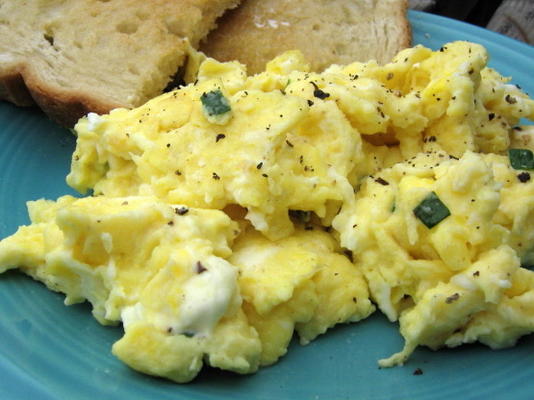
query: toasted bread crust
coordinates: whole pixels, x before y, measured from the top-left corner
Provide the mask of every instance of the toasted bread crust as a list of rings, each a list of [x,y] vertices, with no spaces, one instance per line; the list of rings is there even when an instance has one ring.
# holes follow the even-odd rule
[[[0,76],[0,98],[11,102],[19,106],[29,106],[34,104],[31,94],[28,90],[21,73],[17,70],[13,71],[6,71],[5,74]]]
[[[124,107],[124,104],[114,103],[108,103],[93,97],[89,94],[75,91],[64,91],[60,90],[56,87],[48,85],[44,82],[30,73],[24,76],[24,80],[26,87],[34,102],[48,115],[50,119],[65,127],[73,127],[80,118],[90,112],[101,114],[107,113],[114,108]]]
[[[410,47],[412,44],[412,32],[411,25],[407,17],[407,12],[409,7],[408,0],[402,0],[402,4],[401,8],[397,11],[401,14],[396,17],[399,22],[399,28],[401,32],[399,43],[400,50]]]

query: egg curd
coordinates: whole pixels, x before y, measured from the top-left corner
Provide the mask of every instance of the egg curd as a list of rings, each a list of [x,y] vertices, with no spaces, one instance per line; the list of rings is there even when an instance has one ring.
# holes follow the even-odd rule
[[[124,336],[113,345],[113,353],[134,369],[180,382],[191,381],[205,364],[239,373],[251,373],[282,358],[295,331],[304,345],[337,324],[360,321],[378,309],[392,321],[398,321],[405,345],[402,351],[378,362],[382,367],[403,364],[418,345],[437,348],[479,341],[495,349],[513,345],[520,336],[534,331],[534,273],[527,267],[534,264],[534,182],[528,170],[534,170],[534,128],[517,126],[521,118],[534,119],[534,101],[487,65],[486,49],[474,43],[453,42],[436,51],[419,46],[400,52],[390,64],[380,66],[375,62],[334,65],[322,73],[311,73],[300,52],[287,52],[267,64],[265,72],[248,77],[244,65],[199,57],[194,82],[154,99],[134,110],[116,109],[106,115],[90,114],[76,124],[77,142],[67,183],[88,197],[61,197],[56,201],[40,200],[28,203],[31,223],[0,242],[0,272],[17,267],[53,290],[65,293],[65,304],[90,301],[95,318],[102,324],[123,324]]]

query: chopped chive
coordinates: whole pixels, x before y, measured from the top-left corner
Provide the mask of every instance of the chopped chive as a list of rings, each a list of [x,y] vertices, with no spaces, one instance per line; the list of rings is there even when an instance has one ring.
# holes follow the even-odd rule
[[[231,110],[229,103],[220,90],[213,90],[215,91],[206,92],[201,95],[201,100],[203,107],[204,111],[210,116],[223,114]]]
[[[451,215],[449,210],[445,204],[441,201],[435,192],[431,192],[413,211],[416,217],[421,220],[422,223],[430,229],[446,218]]]
[[[530,170],[534,169],[534,155],[532,151],[528,149],[509,149],[508,152],[509,157],[512,168],[519,170],[523,169]]]

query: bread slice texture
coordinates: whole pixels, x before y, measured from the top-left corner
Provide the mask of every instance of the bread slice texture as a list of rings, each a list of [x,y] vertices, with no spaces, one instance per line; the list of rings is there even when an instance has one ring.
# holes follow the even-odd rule
[[[105,113],[116,107],[135,107],[160,94],[185,60],[190,46],[196,47],[201,39],[215,26],[215,21],[227,9],[237,6],[238,0],[27,0],[5,0],[0,3],[0,97],[19,105],[30,105],[35,101],[52,119],[65,126],[72,126],[82,116],[89,112]]]
[[[297,49],[302,51],[314,71],[321,71],[332,64],[346,64],[356,61],[364,62],[374,59],[383,64],[390,61],[397,52],[411,44],[411,29],[406,15],[407,9],[407,0],[244,0],[239,7],[226,13],[218,22],[218,28],[212,31],[202,43],[200,49],[209,56],[221,61],[238,60],[247,65],[248,73],[257,73],[263,70],[266,63],[283,51]]]

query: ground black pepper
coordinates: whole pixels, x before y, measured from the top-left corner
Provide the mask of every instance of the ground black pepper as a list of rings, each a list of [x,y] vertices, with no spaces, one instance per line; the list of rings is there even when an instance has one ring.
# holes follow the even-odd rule
[[[531,177],[529,173],[527,172],[523,172],[517,175],[518,180],[522,183],[525,183],[529,181]]]
[[[314,87],[315,88],[313,93],[314,97],[321,99],[323,99],[323,100],[330,96],[330,94],[325,92],[318,88],[317,84],[316,83],[312,81],[313,82],[310,82]]]
[[[380,177],[379,177],[375,179],[375,183],[376,182],[380,184],[385,186],[390,184],[389,183],[389,182]]]
[[[459,299],[460,296],[459,293],[454,293],[454,294],[450,296],[445,299],[445,303],[450,304]]]
[[[207,268],[203,266],[203,265],[199,260],[196,264],[196,270],[197,274],[200,274],[207,271]]]
[[[517,99],[516,98],[511,96],[508,93],[505,97],[505,101],[510,104],[514,104],[517,103]]]
[[[180,207],[175,209],[175,213],[178,215],[182,215],[180,216],[187,214],[189,210],[187,207]]]

